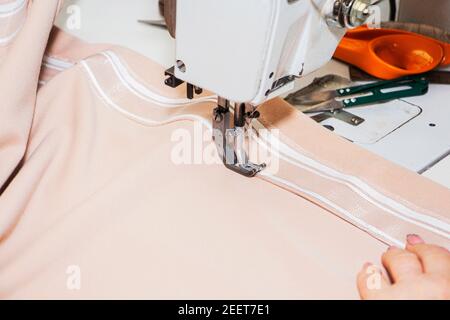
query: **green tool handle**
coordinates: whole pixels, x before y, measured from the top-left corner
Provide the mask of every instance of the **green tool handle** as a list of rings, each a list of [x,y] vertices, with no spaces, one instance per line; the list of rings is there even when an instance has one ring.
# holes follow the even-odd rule
[[[346,88],[337,90],[338,95],[344,98],[348,96],[349,98],[342,101],[344,107],[351,107],[388,101],[403,98],[423,95],[427,93],[429,88],[429,81],[425,78],[421,76],[417,77],[407,77],[395,80],[382,81],[370,84]],[[350,97],[358,94],[368,94],[360,97]],[[389,90],[389,89],[402,88],[399,90]]]

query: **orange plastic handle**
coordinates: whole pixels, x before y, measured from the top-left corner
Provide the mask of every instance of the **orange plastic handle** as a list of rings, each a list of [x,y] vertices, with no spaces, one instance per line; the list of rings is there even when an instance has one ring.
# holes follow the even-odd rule
[[[370,74],[382,79],[393,79],[409,75],[419,74],[430,71],[440,65],[445,65],[450,64],[450,45],[427,37],[404,31],[399,30],[359,28],[349,32],[344,38],[337,49],[334,56],[336,58],[356,66]]]
[[[436,39],[419,34],[403,30],[393,29],[377,28],[379,29],[369,29],[367,25],[366,25],[353,29],[347,31],[345,38],[349,38],[363,40],[372,40],[379,37],[384,36],[398,34],[409,35],[416,36],[420,38],[425,38],[433,41],[441,46],[444,50],[444,54],[440,65],[445,66],[450,64],[450,44]]]
[[[345,37],[341,42],[334,55],[335,58],[356,66],[374,76],[381,79],[393,79],[413,74],[407,70],[402,70],[387,63],[376,55],[371,49],[371,41],[355,39]]]
[[[444,57],[441,63],[442,66],[445,66],[450,65],[450,43],[449,45],[448,43],[444,45]]]

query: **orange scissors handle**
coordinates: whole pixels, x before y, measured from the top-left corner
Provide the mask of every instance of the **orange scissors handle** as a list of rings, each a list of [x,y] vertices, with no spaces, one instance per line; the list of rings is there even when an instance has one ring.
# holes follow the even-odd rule
[[[389,66],[382,60],[377,58],[370,49],[369,45],[369,41],[344,37],[334,55],[335,58],[352,64],[381,79],[392,79],[397,77],[397,74],[393,75],[389,72]]]
[[[348,32],[338,47],[334,56],[336,58],[356,66],[370,74],[382,79],[393,79],[409,75],[419,74],[430,71],[440,65],[446,65],[450,64],[450,44],[417,34],[401,30],[379,29],[369,29],[366,27],[361,27]]]
[[[445,66],[450,65],[450,44],[448,43],[446,43],[444,47],[444,57],[441,63],[442,66]]]

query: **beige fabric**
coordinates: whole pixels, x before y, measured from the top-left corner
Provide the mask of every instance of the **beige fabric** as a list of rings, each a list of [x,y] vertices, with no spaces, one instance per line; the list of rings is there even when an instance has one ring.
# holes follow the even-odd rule
[[[207,93],[196,102],[185,101],[183,88],[173,90],[163,85],[163,68],[127,49],[86,46],[55,30],[45,56],[67,64],[64,72],[41,65],[57,6],[57,0],[39,0],[29,5],[26,23],[16,38],[5,49],[0,68],[1,97],[4,102],[0,107],[0,183],[3,187],[0,200],[0,297],[7,298],[356,298],[355,275],[365,261],[376,261],[388,244],[402,244],[407,233],[419,233],[427,240],[449,247],[450,191],[365,151],[327,131],[279,99],[261,106],[262,119],[254,127],[280,129],[278,152],[271,154],[279,160],[279,170],[265,173],[255,179],[247,179],[229,171],[219,164],[201,164],[178,165],[173,162],[174,133],[184,130],[194,136],[208,128],[214,103]],[[81,287],[75,291],[70,285],[73,267],[81,272]],[[205,130],[206,147],[214,145]],[[41,67],[41,88],[37,91]],[[273,136],[258,141],[263,144]]]

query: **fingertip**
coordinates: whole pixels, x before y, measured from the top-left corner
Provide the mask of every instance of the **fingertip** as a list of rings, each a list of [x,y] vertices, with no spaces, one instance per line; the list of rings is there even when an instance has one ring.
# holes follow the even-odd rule
[[[366,262],[363,266],[361,270],[363,271],[367,269],[368,268],[374,264],[370,262]]]
[[[382,255],[382,262],[384,262],[387,260],[405,250],[395,246],[390,246]]]
[[[425,242],[419,235],[415,234],[408,234],[406,239],[407,239],[408,246],[409,245],[413,245],[411,246],[422,244],[426,243]]]
[[[365,262],[367,263],[364,263],[357,276],[358,283],[365,279],[369,274],[368,272],[369,268],[373,267],[374,265],[374,264],[370,262]]]
[[[362,299],[364,299],[366,298],[368,294],[367,281],[368,276],[367,269],[371,266],[366,264],[365,264],[360,272],[358,273],[356,281],[359,294]]]

